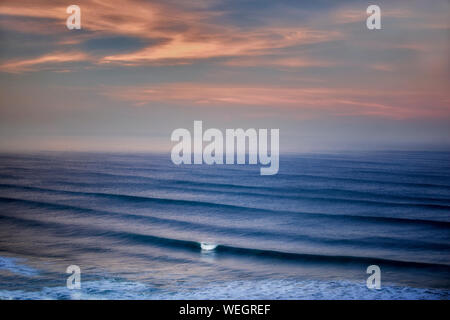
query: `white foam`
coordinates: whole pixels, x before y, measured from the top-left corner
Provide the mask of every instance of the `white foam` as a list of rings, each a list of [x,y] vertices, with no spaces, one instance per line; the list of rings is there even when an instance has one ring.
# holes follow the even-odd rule
[[[207,251],[216,249],[217,245],[217,244],[210,243],[206,242],[201,242],[200,245],[202,250],[206,250]]]
[[[395,286],[382,286],[382,290],[369,290],[364,284],[344,281],[294,280],[287,279],[283,280],[248,280],[215,282],[195,289],[183,287],[169,289],[161,289],[143,283],[110,279],[82,282],[82,288],[78,290],[70,290],[65,287],[47,287],[39,291],[9,290],[0,290],[0,299],[82,299],[86,300],[93,299],[156,299],[160,300],[175,299],[291,299],[307,300],[320,299],[343,299],[347,300],[358,299],[370,300],[419,299],[448,299],[450,295],[450,290],[440,289],[429,289]]]
[[[328,299],[332,300],[339,299],[389,300],[398,299],[448,299],[450,295],[450,290],[426,289],[395,286],[385,286],[380,290],[371,290],[367,288],[365,284],[356,283],[345,281],[330,281],[308,280],[297,281],[293,280],[271,280],[254,280],[230,281],[211,284],[200,288],[196,290],[180,291],[173,294],[169,299],[278,299],[319,300]],[[159,297],[164,300],[164,295]]]

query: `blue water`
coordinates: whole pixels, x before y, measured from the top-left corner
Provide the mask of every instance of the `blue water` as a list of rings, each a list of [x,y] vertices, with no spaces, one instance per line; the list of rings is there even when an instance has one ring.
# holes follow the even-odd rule
[[[351,152],[330,154],[280,155],[280,174],[260,177],[259,166],[172,165],[169,154],[44,153],[0,155],[0,299],[449,299],[450,289],[450,152]],[[66,289],[66,267],[77,264],[81,269],[81,290]],[[381,290],[371,290],[366,287],[367,267],[374,264],[381,267]],[[217,244],[214,250],[201,250],[200,242]]]

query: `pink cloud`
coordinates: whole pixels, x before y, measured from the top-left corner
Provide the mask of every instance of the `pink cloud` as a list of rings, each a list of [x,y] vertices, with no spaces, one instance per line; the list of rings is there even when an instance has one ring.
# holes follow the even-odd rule
[[[441,92],[415,92],[375,90],[363,90],[340,88],[308,88],[257,86],[214,85],[198,83],[176,83],[171,84],[137,87],[125,87],[103,88],[102,93],[110,98],[129,102],[137,106],[143,106],[150,105],[155,102],[161,102],[189,106],[222,107],[226,106],[231,107],[268,107],[274,110],[290,109],[298,111],[299,114],[312,116],[317,115],[350,116],[373,116],[397,119],[428,117],[446,117],[450,116],[447,96]],[[435,107],[430,107],[430,101],[434,102]]]
[[[118,64],[126,66],[168,64],[173,65],[191,63],[196,60],[220,57],[234,58],[244,56],[255,57],[268,54],[277,50],[295,46],[339,39],[340,35],[337,31],[322,31],[299,27],[239,27],[227,24],[217,24],[214,20],[224,12],[212,10],[196,10],[196,5],[188,9],[182,6],[175,7],[156,2],[145,2],[129,0],[107,1],[98,1],[78,1],[82,11],[82,29],[92,32],[88,34],[75,34],[67,31],[65,25],[68,15],[65,10],[67,5],[65,2],[41,1],[37,4],[20,1],[7,1],[0,6],[0,14],[15,17],[27,17],[16,23],[4,26],[16,30],[47,34],[52,31],[64,38],[54,45],[74,45],[90,37],[117,35],[134,36],[153,44],[131,53],[107,55],[98,58],[95,63],[102,64]],[[279,65],[290,66],[308,63],[308,61],[288,57],[278,61]],[[40,64],[39,58],[23,60],[22,64],[29,66],[33,60]],[[155,45],[153,39],[165,39]],[[28,18],[47,18],[44,20],[32,20]]]
[[[47,54],[35,58],[23,59],[17,59],[9,60],[1,64],[0,65],[0,70],[5,72],[16,73],[27,71],[35,71],[40,70],[49,66],[49,65],[60,64],[83,61],[90,59],[85,53],[81,52],[57,52],[55,53]]]

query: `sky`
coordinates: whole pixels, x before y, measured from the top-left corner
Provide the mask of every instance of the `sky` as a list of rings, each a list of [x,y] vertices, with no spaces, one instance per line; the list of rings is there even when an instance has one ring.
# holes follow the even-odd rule
[[[177,128],[193,129],[193,120],[202,120],[204,128],[280,128],[280,152],[309,152],[333,150],[446,150],[450,148],[450,2],[446,0],[364,1],[234,0],[148,1],[136,0],[46,1],[1,0],[0,8],[0,151],[62,150],[67,151],[167,151],[174,145],[169,136]],[[81,30],[68,30],[66,7],[76,3],[81,9]],[[366,7],[376,3],[381,9],[381,30],[368,30]]]

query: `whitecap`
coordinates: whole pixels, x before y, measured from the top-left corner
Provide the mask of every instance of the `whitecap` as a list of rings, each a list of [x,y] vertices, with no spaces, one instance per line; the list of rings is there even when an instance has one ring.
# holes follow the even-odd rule
[[[216,249],[217,245],[217,244],[205,242],[201,242],[200,245],[202,250],[208,251]]]

